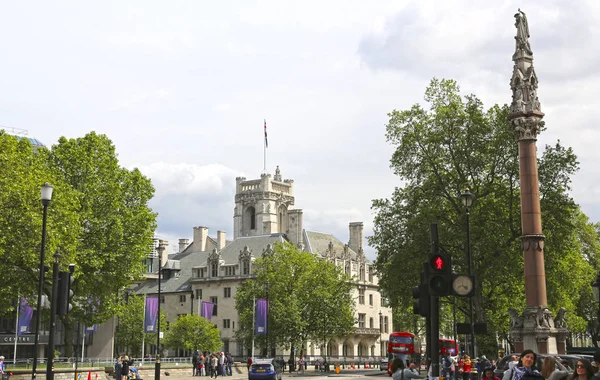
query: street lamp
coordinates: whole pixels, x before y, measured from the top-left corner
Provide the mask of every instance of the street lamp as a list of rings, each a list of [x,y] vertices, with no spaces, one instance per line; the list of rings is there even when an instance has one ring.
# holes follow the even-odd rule
[[[471,254],[470,233],[470,208],[472,204],[476,197],[467,188],[459,197],[461,200],[465,208],[466,216],[466,225],[467,229],[466,240],[466,251],[468,270],[468,275],[472,277],[472,258]],[[473,298],[469,296],[469,321],[471,333],[470,350],[471,357],[475,357],[475,338],[473,326],[474,313],[473,312]]]
[[[49,183],[44,183],[41,188],[41,200],[43,207],[43,217],[42,232],[41,247],[40,260],[38,284],[37,312],[35,333],[34,346],[34,352],[32,370],[32,380],[36,380],[36,372],[38,359],[39,345],[39,339],[41,319],[42,298],[44,277],[45,246],[46,238],[47,209],[51,201],[52,197],[53,188]]]
[[[157,341],[156,346],[157,348],[155,364],[155,380],[160,380],[160,371],[161,367],[160,360],[160,327],[161,295],[161,288],[162,266],[162,254],[164,250],[164,247],[159,240],[157,249],[158,257],[158,297],[157,320]]]
[[[383,320],[382,313],[383,312],[379,311],[379,328],[380,334],[379,338],[380,346],[380,356],[383,357],[383,353],[382,334],[382,322]]]

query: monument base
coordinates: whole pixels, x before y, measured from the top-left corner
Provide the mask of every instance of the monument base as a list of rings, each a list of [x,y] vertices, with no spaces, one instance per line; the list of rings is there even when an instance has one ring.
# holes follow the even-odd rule
[[[526,349],[530,349],[537,353],[544,354],[566,354],[566,340],[568,333],[564,319],[566,310],[561,308],[554,319],[552,313],[546,307],[539,306],[535,307],[527,307],[521,316],[514,308],[509,309],[509,315],[511,322],[510,336],[517,353]]]

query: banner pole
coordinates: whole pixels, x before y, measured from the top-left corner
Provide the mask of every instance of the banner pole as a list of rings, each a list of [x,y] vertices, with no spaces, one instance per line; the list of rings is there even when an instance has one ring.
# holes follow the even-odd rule
[[[14,355],[13,364],[16,364],[17,348],[18,334],[19,326],[19,322],[20,302],[20,297],[18,297],[17,300],[17,306],[16,310],[17,310],[16,316],[15,335],[14,351]]]
[[[144,362],[145,344],[145,335],[146,335],[145,331],[145,327],[143,328],[142,339],[142,352],[141,350],[142,356],[142,367]],[[146,305],[146,295],[144,295],[144,300],[143,305],[144,303],[143,310],[143,314],[145,317]]]
[[[255,335],[256,321],[255,317],[256,305],[256,299],[254,295],[253,300],[253,319],[252,340],[252,348],[251,353],[252,359],[254,362],[254,357],[255,351],[254,353],[255,345],[255,341],[254,343]]]

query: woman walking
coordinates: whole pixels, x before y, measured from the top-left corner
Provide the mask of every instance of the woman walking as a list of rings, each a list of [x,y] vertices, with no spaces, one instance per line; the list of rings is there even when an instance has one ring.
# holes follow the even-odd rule
[[[570,380],[590,380],[594,376],[594,372],[593,368],[588,360],[584,359],[578,359],[575,369],[573,373],[570,378]]]

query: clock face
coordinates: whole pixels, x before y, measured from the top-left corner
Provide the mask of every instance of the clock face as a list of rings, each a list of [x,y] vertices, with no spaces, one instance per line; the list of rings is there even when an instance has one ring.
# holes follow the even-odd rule
[[[473,289],[473,283],[471,277],[470,277],[466,275],[460,275],[455,278],[453,282],[453,289],[457,295],[464,296],[468,295]]]

